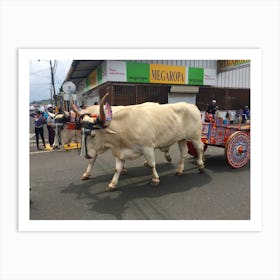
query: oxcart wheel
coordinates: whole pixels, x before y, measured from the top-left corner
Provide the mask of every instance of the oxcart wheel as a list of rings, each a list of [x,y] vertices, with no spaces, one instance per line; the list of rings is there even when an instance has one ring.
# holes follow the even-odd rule
[[[225,153],[228,163],[234,168],[240,168],[246,165],[250,158],[250,138],[247,134],[243,132],[238,131],[234,133],[228,138],[228,139],[225,146]]]
[[[187,141],[187,143],[188,153],[193,156],[196,157],[198,156],[197,152],[195,148],[192,143],[193,142]],[[208,146],[207,144],[204,144],[204,152],[205,152]]]

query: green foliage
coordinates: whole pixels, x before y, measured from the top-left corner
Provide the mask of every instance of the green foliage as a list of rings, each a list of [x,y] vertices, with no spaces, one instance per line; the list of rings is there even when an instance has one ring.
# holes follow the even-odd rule
[[[42,100],[37,100],[30,102],[30,106],[32,104],[37,104],[46,105],[51,103],[51,100],[49,99],[46,99]]]

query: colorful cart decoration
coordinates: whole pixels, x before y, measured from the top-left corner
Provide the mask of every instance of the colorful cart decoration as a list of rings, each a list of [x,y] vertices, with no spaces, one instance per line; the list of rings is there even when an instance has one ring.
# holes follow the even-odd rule
[[[201,139],[205,146],[204,150],[206,150],[208,145],[212,146],[221,147],[225,149],[225,155],[230,166],[234,168],[240,168],[246,165],[250,158],[250,125],[246,124],[230,125],[225,125],[218,121],[214,123],[203,123],[202,131],[202,135]],[[188,141],[187,144],[188,149],[188,153],[194,156],[198,156],[195,149],[191,142]]]

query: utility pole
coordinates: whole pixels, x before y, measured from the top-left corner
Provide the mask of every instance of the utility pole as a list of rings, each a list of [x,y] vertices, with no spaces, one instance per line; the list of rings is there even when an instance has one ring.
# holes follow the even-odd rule
[[[51,92],[51,103],[53,103],[53,99],[56,107],[57,105],[57,98],[55,90],[54,77],[52,62],[50,59],[49,61],[51,73],[51,80],[53,91],[53,96]],[[40,61],[42,60],[37,60]],[[47,61],[46,59],[45,61]]]
[[[53,106],[53,100],[52,93],[52,89],[50,87],[50,95],[51,103]]]
[[[52,62],[50,59],[49,63],[50,63],[51,74],[51,78],[53,89],[53,94],[55,106],[57,105],[57,98],[55,90],[54,78],[53,69]]]

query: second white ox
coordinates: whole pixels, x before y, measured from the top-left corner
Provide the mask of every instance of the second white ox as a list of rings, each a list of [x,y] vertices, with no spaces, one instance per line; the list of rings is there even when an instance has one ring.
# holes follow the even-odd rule
[[[115,190],[118,183],[119,177],[124,165],[125,160],[130,159],[135,159],[143,155],[148,164],[152,170],[152,182],[155,186],[160,183],[159,176],[156,170],[155,153],[155,149],[165,150],[177,141],[180,153],[180,159],[176,171],[178,175],[183,174],[184,168],[184,159],[186,155],[186,140],[191,141],[196,149],[198,154],[197,163],[200,171],[204,169],[203,156],[204,145],[201,140],[202,123],[200,112],[194,104],[183,103],[167,104],[156,106],[125,108],[113,113],[113,118],[108,126],[100,129],[93,129],[87,141],[87,152],[93,159],[99,153],[110,148],[116,159],[115,173],[107,189],[109,192]],[[84,116],[83,123],[87,125],[96,121],[89,116]],[[103,104],[100,104],[100,112],[99,121],[105,119]]]
[[[63,113],[58,115],[54,116],[57,122],[61,124],[59,128],[57,127],[55,128],[56,132],[53,147],[55,148],[59,147],[59,134],[62,145],[67,144],[73,141],[76,142],[81,142],[82,137],[81,136],[81,129],[73,129],[73,123],[72,125],[72,129],[67,128],[68,124],[66,120],[70,118],[69,112],[64,111]],[[91,154],[94,154],[94,156],[90,156],[88,165],[85,171],[81,177],[81,180],[86,180],[90,178],[93,167],[98,155],[104,153],[109,148],[105,149],[99,150],[94,153],[91,149]],[[84,110],[80,111],[72,104],[74,110],[79,116],[87,114],[91,115],[95,115],[99,114],[100,109],[99,105],[93,105]],[[145,103],[127,106],[113,106],[111,107],[113,114],[120,110],[124,108],[129,109],[136,107],[159,106],[159,103],[147,102]],[[171,162],[171,157],[169,153],[169,147],[160,150],[165,154],[166,161]],[[124,175],[127,171],[127,170],[124,165],[122,172]],[[146,161],[144,165],[147,165]]]

